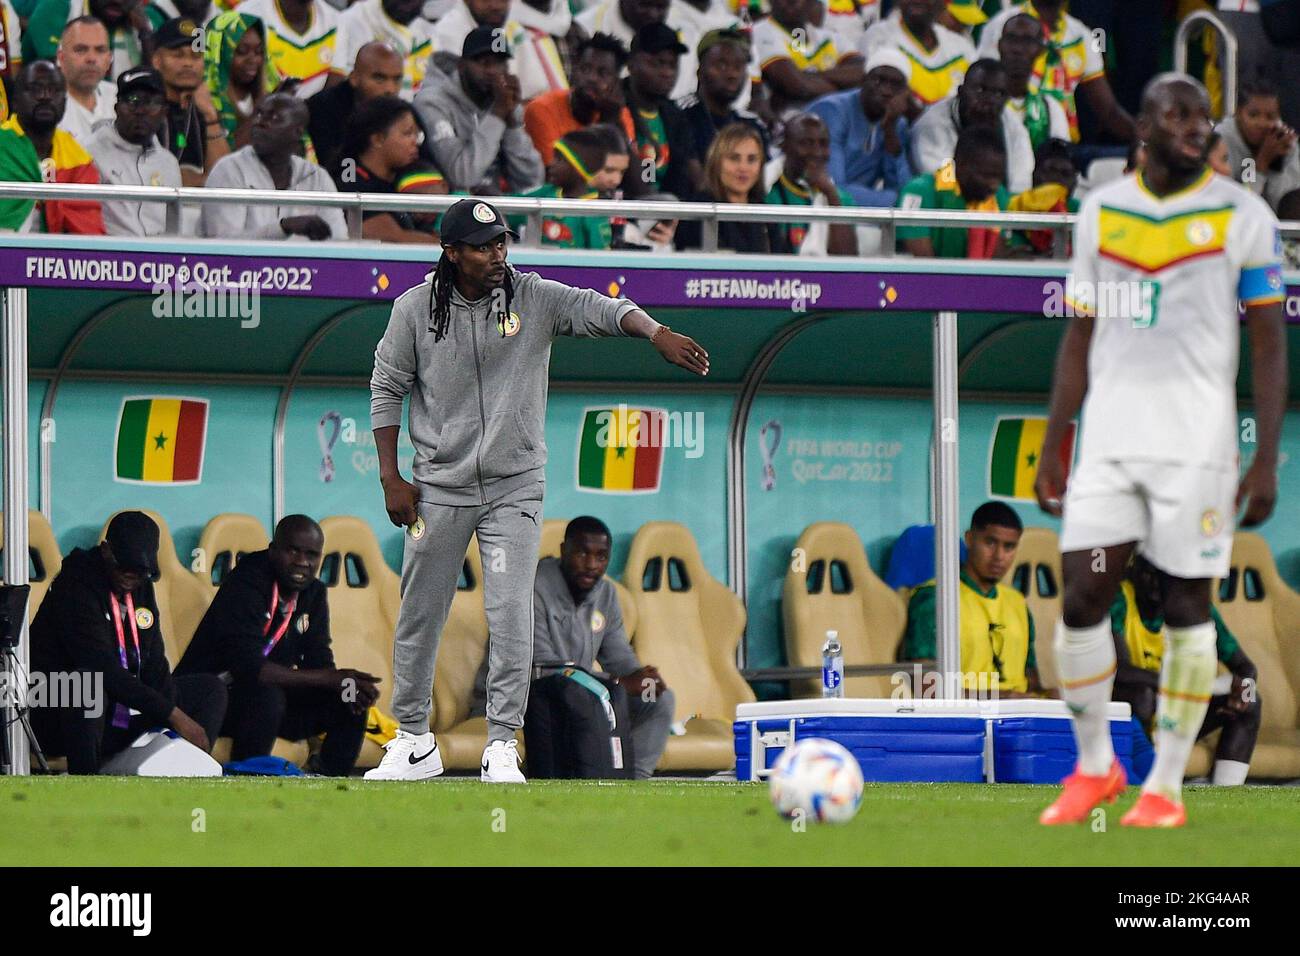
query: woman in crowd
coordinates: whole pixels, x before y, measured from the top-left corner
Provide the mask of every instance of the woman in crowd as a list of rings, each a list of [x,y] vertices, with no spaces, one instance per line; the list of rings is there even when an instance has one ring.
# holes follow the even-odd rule
[[[260,102],[275,85],[268,64],[263,23],[259,18],[229,10],[214,18],[208,25],[205,40],[205,76],[207,85],[232,151],[248,145],[253,113]]]
[[[351,118],[342,146],[338,185],[341,192],[392,194],[401,192],[448,193],[446,181],[433,170],[413,167],[418,157],[421,132],[412,105],[394,96],[382,96],[365,102]],[[404,212],[366,211],[363,216],[362,238],[402,243],[433,243],[439,241],[429,219]]]
[[[764,205],[765,194],[763,178],[764,149],[761,137],[752,125],[736,123],[723,128],[709,147],[704,168],[706,191],[693,197],[693,201]],[[718,225],[718,249],[743,253],[784,254],[791,251],[781,229],[775,224],[756,221],[720,221]],[[681,221],[676,232],[676,245],[679,250],[701,248],[702,223],[698,220]]]

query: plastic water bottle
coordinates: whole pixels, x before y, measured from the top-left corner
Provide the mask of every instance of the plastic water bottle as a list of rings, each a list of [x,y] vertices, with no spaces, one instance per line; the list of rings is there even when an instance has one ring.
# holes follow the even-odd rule
[[[827,639],[822,650],[823,661],[822,674],[822,698],[844,698],[844,664],[842,648],[836,630],[827,630]]]

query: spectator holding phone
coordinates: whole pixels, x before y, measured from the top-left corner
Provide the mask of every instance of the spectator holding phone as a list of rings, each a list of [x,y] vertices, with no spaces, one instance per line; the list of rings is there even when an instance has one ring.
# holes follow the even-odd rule
[[[1235,114],[1221,123],[1218,129],[1228,147],[1228,164],[1234,178],[1265,199],[1276,212],[1283,196],[1300,187],[1300,150],[1297,146],[1297,132],[1283,122],[1280,115],[1280,101],[1277,88],[1265,78],[1253,78],[1242,82]]]

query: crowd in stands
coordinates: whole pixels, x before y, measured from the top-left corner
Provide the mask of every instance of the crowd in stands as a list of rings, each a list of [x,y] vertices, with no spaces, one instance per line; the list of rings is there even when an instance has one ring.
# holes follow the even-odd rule
[[[427,193],[919,209],[1062,211],[1074,208],[1091,160],[1123,157],[1135,147],[1135,94],[1161,64],[1149,47],[1162,41],[1097,20],[1101,4],[1056,0],[375,0],[0,0],[0,180],[382,193]],[[171,225],[161,203],[0,200],[0,230],[334,240],[348,237],[341,212],[287,199],[283,205],[186,207]],[[1222,169],[1263,196],[1278,214],[1300,212],[1300,147],[1282,112],[1284,76],[1242,76],[1237,103],[1218,125],[1214,144]],[[546,216],[536,241],[573,248],[696,249],[703,244],[699,221]],[[738,252],[813,255],[873,254],[880,249],[878,228],[736,221],[719,227],[719,248]],[[1050,234],[898,228],[899,252],[975,258],[1051,255]],[[372,211],[363,217],[364,239],[437,243],[437,217]]]

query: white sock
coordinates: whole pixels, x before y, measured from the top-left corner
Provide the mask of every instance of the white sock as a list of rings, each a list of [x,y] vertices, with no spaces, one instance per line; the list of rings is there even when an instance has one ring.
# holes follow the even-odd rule
[[[1208,622],[1184,628],[1165,627],[1165,652],[1160,681],[1154,745],[1156,752],[1154,764],[1144,784],[1143,792],[1154,792],[1175,801],[1181,800],[1181,788],[1186,767],[1208,708],[1217,664],[1215,651],[1216,633],[1213,622]]]
[[[1108,617],[1094,626],[1082,628],[1071,628],[1058,621],[1055,642],[1061,679],[1061,693],[1073,716],[1073,727],[1079,755],[1078,771],[1089,776],[1100,776],[1109,772],[1114,760],[1114,755],[1107,712],[1110,701],[1116,665],[1115,651]]]
[[[1249,764],[1238,761],[1226,760],[1217,760],[1213,766],[1212,783],[1217,786],[1239,786],[1245,783],[1248,774]]]

